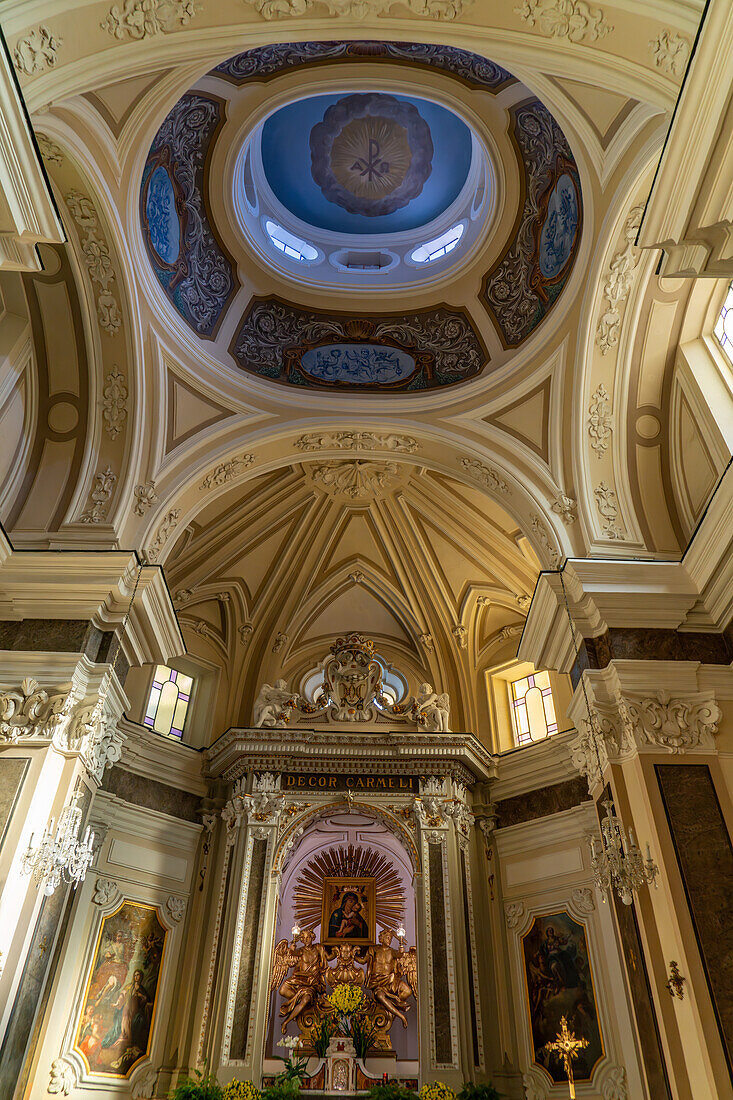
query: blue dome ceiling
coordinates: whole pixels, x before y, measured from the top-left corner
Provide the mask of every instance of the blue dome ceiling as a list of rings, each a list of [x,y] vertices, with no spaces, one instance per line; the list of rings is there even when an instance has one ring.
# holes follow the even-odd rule
[[[276,199],[297,218],[320,229],[338,233],[382,235],[413,230],[433,221],[456,200],[468,177],[472,155],[472,137],[469,128],[450,110],[422,98],[373,93],[314,96],[285,105],[266,120],[261,133],[261,153],[265,177]]]

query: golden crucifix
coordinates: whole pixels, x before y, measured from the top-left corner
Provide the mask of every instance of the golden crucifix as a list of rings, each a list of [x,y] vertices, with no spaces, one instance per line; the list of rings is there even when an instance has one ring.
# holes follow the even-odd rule
[[[548,1042],[543,1049],[549,1053],[559,1055],[562,1059],[568,1080],[571,1100],[575,1100],[576,1095],[572,1067],[572,1060],[577,1058],[579,1050],[584,1049],[589,1045],[587,1038],[576,1039],[574,1034],[568,1029],[566,1016],[562,1016],[561,1021],[561,1029],[554,1042]]]

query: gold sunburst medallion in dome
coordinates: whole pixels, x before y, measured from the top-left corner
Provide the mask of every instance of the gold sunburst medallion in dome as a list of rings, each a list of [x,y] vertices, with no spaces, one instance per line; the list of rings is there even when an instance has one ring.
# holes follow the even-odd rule
[[[313,856],[300,873],[296,882],[294,894],[294,904],[295,916],[302,929],[313,929],[321,923],[323,887],[325,879],[337,877],[374,878],[376,898],[376,923],[383,928],[397,928],[405,913],[405,891],[401,878],[391,862],[385,855],[370,848],[349,845],[341,847],[332,847]]]
[[[412,161],[412,155],[406,129],[394,120],[378,116],[367,116],[354,119],[343,128],[332,144],[330,162],[333,175],[343,187],[359,198],[375,199],[389,194],[402,184]]]

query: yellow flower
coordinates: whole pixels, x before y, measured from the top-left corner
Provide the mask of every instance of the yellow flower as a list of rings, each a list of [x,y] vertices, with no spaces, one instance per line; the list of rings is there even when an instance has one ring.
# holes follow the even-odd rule
[[[364,994],[360,987],[350,983],[339,983],[329,997],[329,1001],[339,1015],[348,1016],[360,1010],[364,1004]]]
[[[431,1084],[424,1084],[420,1089],[419,1094],[420,1100],[456,1100],[456,1094],[454,1090],[441,1082],[435,1082]]]
[[[223,1100],[260,1100],[261,1096],[260,1091],[249,1081],[242,1081],[234,1079],[223,1088]]]

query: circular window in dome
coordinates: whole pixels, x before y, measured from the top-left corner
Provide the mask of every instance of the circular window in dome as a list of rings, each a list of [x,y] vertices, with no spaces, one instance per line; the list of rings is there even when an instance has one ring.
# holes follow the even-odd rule
[[[235,173],[235,209],[248,240],[272,268],[319,286],[340,285],[387,289],[398,284],[432,281],[467,256],[486,229],[494,207],[485,200],[479,217],[474,201],[479,188],[488,195],[494,176],[486,150],[467,122],[443,105],[421,97],[389,94],[378,90],[301,97],[276,109],[244,142]],[[251,194],[257,193],[258,216],[254,215]]]

